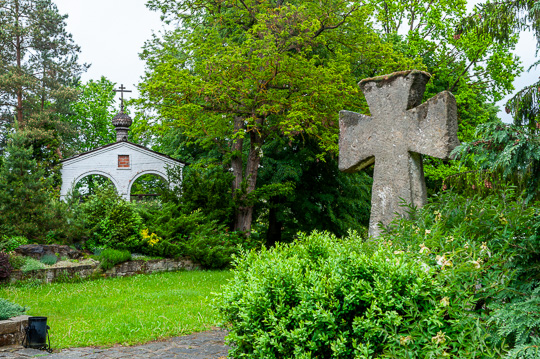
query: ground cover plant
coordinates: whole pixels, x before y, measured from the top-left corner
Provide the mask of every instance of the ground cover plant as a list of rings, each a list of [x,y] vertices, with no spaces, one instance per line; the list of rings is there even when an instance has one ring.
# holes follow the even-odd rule
[[[113,267],[117,264],[129,261],[132,257],[130,252],[126,250],[104,249],[98,256],[100,262],[100,266],[103,270],[107,270]]]
[[[15,303],[10,302],[6,299],[0,298],[0,320],[4,320],[20,315],[24,314],[25,310],[25,308]]]
[[[46,285],[28,285],[8,286],[0,289],[0,297],[23,305],[28,308],[28,315],[48,317],[48,324],[52,327],[50,332],[52,347],[57,348],[76,347],[93,345],[134,344],[166,337],[182,335],[209,329],[217,324],[217,312],[211,307],[212,293],[220,293],[221,287],[231,275],[226,271],[186,271],[134,276],[135,277],[106,279],[76,283],[58,283]]]
[[[22,272],[29,272],[37,270],[45,269],[46,265],[40,261],[36,259],[30,257],[26,257],[24,263],[21,268],[20,268]]]

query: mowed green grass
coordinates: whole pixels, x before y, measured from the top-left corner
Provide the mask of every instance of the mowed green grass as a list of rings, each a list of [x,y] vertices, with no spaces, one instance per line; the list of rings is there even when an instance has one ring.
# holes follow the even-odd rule
[[[47,284],[31,287],[8,287],[0,289],[0,297],[29,308],[27,314],[33,316],[47,316],[50,328],[51,347],[58,348],[120,344],[128,345],[145,342],[165,337],[177,336],[210,329],[217,324],[217,313],[212,307],[213,293],[219,293],[222,287],[232,275],[229,271],[184,271],[120,278],[103,279],[76,283],[65,283]]]

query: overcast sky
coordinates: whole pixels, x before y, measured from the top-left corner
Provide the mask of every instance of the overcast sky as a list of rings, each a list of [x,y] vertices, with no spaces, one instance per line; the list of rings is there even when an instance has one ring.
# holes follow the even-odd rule
[[[91,64],[90,70],[82,76],[82,80],[99,79],[102,75],[119,85],[123,84],[134,92],[131,96],[137,96],[135,85],[139,82],[144,73],[144,64],[139,58],[139,54],[145,41],[151,38],[152,32],[158,32],[163,28],[158,14],[150,11],[145,6],[146,0],[55,0],[60,13],[69,15],[67,22],[67,30],[73,35],[74,41],[82,47],[80,57],[83,62]],[[520,40],[515,52],[522,59],[525,70],[534,62],[536,43],[531,33],[524,33]],[[520,89],[535,82],[540,76],[540,70],[534,70],[529,73],[525,72],[514,83],[515,89]],[[502,111],[498,113],[507,123],[512,119]],[[505,99],[499,103],[500,107],[504,107]],[[475,4],[479,0],[472,0]]]

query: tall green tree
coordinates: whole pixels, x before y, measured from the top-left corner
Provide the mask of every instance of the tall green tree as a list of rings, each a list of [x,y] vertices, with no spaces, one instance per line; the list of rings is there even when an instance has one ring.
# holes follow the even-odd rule
[[[281,241],[291,241],[299,231],[308,232],[313,230],[328,231],[338,236],[345,236],[350,229],[363,233],[369,223],[372,179],[365,171],[349,174],[339,171],[337,158],[329,153],[320,159],[321,150],[313,138],[298,139],[289,144],[286,138],[280,137],[266,143],[263,149],[265,154],[261,162],[260,177],[261,184],[290,183],[295,189],[286,195],[274,196],[256,206],[258,222],[263,222],[266,228],[266,241],[268,248]]]
[[[474,139],[476,127],[480,124],[494,121],[498,123],[496,103],[513,90],[513,81],[522,71],[519,60],[512,52],[517,40],[516,36],[509,37],[507,42],[502,43],[493,35],[479,36],[475,33],[463,31],[461,27],[463,20],[469,16],[466,0],[417,1],[413,0],[394,0],[376,1],[369,1],[375,9],[374,16],[385,38],[394,43],[397,49],[407,56],[421,61],[432,76],[425,93],[425,99],[429,98],[442,91],[451,91],[456,98],[458,113],[458,137],[462,142]],[[440,191],[444,179],[459,171],[459,164],[453,161],[444,161],[428,157],[424,165],[429,193]]]
[[[503,0],[501,1],[486,1],[476,5],[474,13],[460,21],[459,31],[470,36],[483,38],[490,37],[503,44],[513,43],[522,30],[530,30],[536,37],[537,41],[536,52],[540,47],[540,0]],[[512,113],[516,126],[525,126],[535,132],[540,122],[540,98],[538,90],[540,82],[536,82],[519,90],[507,104],[505,109],[507,113]],[[528,69],[536,67],[540,64],[540,59]]]
[[[68,103],[76,97],[76,92],[73,87],[79,74],[85,70],[85,66],[78,63],[79,48],[73,41],[71,36],[66,30],[65,15],[60,14],[55,4],[50,0],[0,0],[0,111],[2,120],[12,127],[15,120],[21,130],[27,131],[28,137],[33,146],[34,154],[39,164],[43,164],[49,169],[53,169],[60,157],[60,149],[61,135],[65,129],[59,115],[67,111]]]
[[[343,109],[360,110],[363,104],[356,82],[355,74],[374,75],[411,67],[412,62],[394,54],[391,45],[380,42],[377,34],[370,29],[368,18],[369,7],[341,0],[313,1],[252,0],[238,1],[151,1],[147,4],[152,10],[161,11],[166,21],[180,21],[180,27],[146,44],[142,57],[147,63],[148,71],[140,89],[146,101],[145,105],[156,109],[163,120],[182,129],[187,136],[221,148],[230,163],[234,177],[233,186],[237,207],[234,229],[249,232],[251,227],[254,205],[253,196],[257,188],[257,181],[264,143],[278,136],[290,138],[305,136],[316,138],[323,151],[319,154],[322,160],[325,151],[336,152],[338,131],[337,122],[339,111]]]
[[[69,108],[69,112],[66,116],[66,120],[71,126],[72,136],[66,137],[63,146],[63,151],[66,156],[87,151],[116,141],[116,136],[112,122],[112,118],[116,115],[117,111],[114,107],[116,93],[114,92],[115,83],[102,76],[98,81],[90,80],[86,83],[78,86],[79,95],[76,101],[72,102]]]
[[[0,169],[0,233],[8,235],[21,235],[31,239],[42,238],[54,220],[54,216],[51,207],[51,196],[49,192],[52,183],[50,178],[46,178],[44,170],[38,166],[36,161],[33,157],[32,148],[28,146],[27,134],[23,131],[11,134],[7,143],[6,154],[3,166]]]

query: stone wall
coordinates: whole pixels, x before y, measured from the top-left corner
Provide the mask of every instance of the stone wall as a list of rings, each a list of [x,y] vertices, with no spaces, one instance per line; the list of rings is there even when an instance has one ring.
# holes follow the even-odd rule
[[[46,283],[50,283],[59,279],[79,277],[80,278],[86,278],[92,276],[98,269],[98,265],[85,265],[70,267],[65,267],[49,268],[31,271],[25,273],[19,270],[13,270],[10,279],[11,283],[18,281],[32,279],[38,279]]]
[[[17,345],[21,345],[24,337],[24,328],[28,326],[28,320],[29,316],[24,315],[0,321],[0,347],[4,346]]]
[[[187,270],[191,270],[199,268],[191,260],[187,259],[176,260],[166,259],[161,260],[153,260],[147,261],[137,260],[125,262],[117,265],[104,273],[103,275],[107,277],[119,277],[130,276],[143,273],[150,274],[148,273],[160,272],[175,271],[183,269]]]
[[[130,276],[138,274],[146,274],[158,272],[162,272],[182,270],[192,270],[200,267],[189,259],[181,259],[177,260],[167,259],[151,260],[147,261],[141,260],[135,260],[119,264],[104,273],[99,269],[98,264],[92,265],[84,265],[72,267],[68,267],[48,268],[24,273],[20,270],[16,270],[12,272],[10,280],[12,282],[31,279],[38,279],[46,283],[50,283],[60,279],[73,278],[87,278],[92,276],[109,277],[119,277]]]

